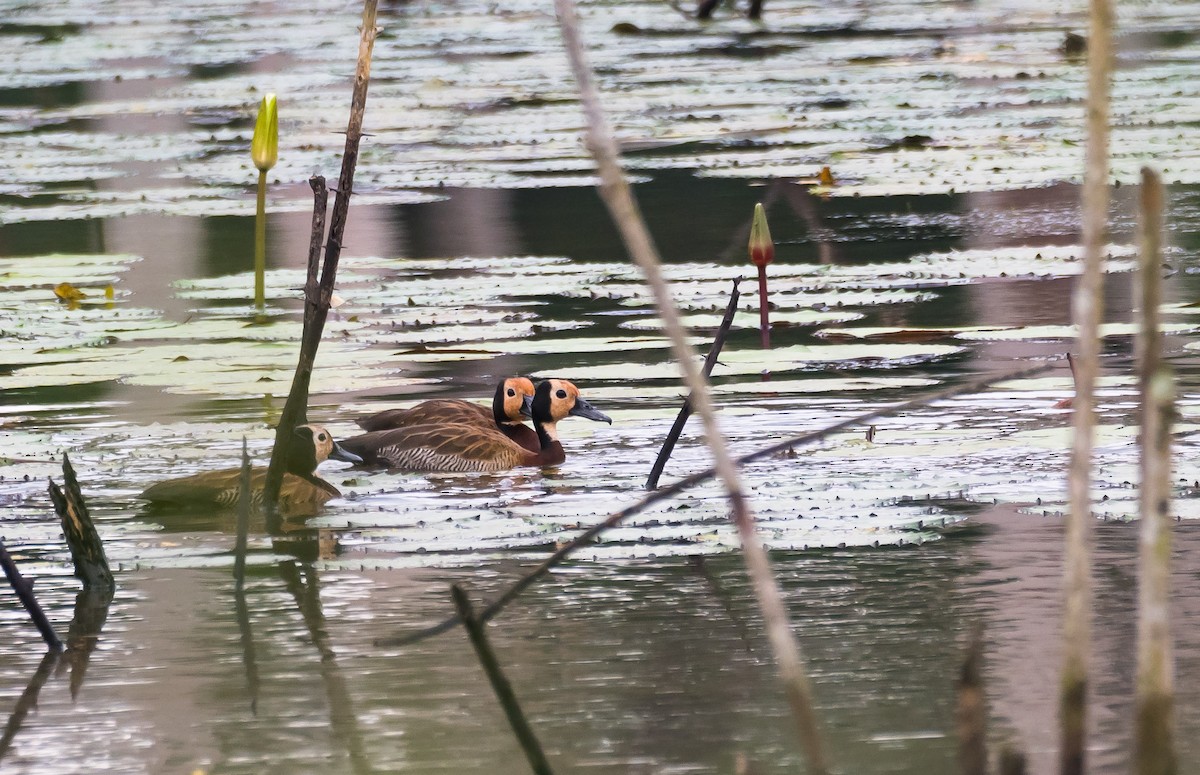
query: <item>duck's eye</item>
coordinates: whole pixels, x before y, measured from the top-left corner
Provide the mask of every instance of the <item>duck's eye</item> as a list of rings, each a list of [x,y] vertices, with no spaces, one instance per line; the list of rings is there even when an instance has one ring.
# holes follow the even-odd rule
[[[512,397],[516,395],[516,391],[514,389],[510,388],[507,391],[507,395],[508,397]]]
[[[567,399],[567,393],[564,389],[560,389],[556,391],[555,396],[560,399]]]
[[[324,433],[320,433],[317,437],[318,441],[319,441],[323,442],[327,440],[327,435]]]

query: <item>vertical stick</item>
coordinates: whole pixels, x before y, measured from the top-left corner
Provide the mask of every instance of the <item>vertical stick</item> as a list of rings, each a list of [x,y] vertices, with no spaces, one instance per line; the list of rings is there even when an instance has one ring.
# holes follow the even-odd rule
[[[255,305],[260,316],[265,310],[266,223],[265,202],[265,196],[267,184],[267,170],[260,170],[258,179],[256,205],[255,238]]]
[[[770,331],[766,266],[758,266],[758,278],[760,309],[760,321],[761,345],[763,349],[770,349]]]
[[[483,624],[479,621],[465,592],[458,584],[451,586],[452,597],[460,619],[463,623],[478,658],[534,773],[538,775],[552,775],[552,771],[537,738],[522,711],[510,683],[504,674],[489,642]]]
[[[728,494],[732,519],[738,530],[747,567],[764,620],[764,624],[797,725],[797,730],[807,755],[812,775],[823,775],[828,772],[825,751],[815,713],[811,687],[765,547],[758,532],[741,484],[739,475],[718,425],[708,390],[660,267],[658,254],[623,172],[615,139],[603,111],[591,69],[587,62],[574,0],[554,0],[568,58],[580,90],[581,101],[588,128],[587,143],[596,161],[601,180],[600,194],[621,233],[628,252],[640,268],[651,291],[695,409],[701,419],[717,473]]]
[[[251,508],[251,468],[246,438],[243,436],[242,463],[239,484],[237,515],[237,532],[235,546],[235,562],[234,567],[235,589],[240,592],[243,588],[248,538],[249,519]]]
[[[1171,530],[1169,510],[1170,486],[1170,428],[1174,390],[1171,368],[1163,361],[1159,310],[1161,302],[1161,239],[1163,215],[1163,188],[1160,177],[1150,169],[1142,169],[1140,211],[1141,246],[1137,279],[1139,322],[1137,349],[1142,410],[1141,451],[1138,654],[1134,764],[1135,775],[1173,775],[1177,768],[1173,738],[1173,666],[1169,621]]]
[[[330,221],[330,230],[316,299],[306,298],[305,321],[298,364],[289,395],[276,432],[275,444],[264,490],[263,504],[270,514],[268,527],[273,533],[279,526],[278,516],[274,513],[286,465],[287,454],[295,426],[305,419],[310,377],[332,297],[343,241],[362,131],[369,80],[373,46],[379,30],[376,26],[377,0],[364,0],[364,6],[359,51],[345,144],[336,197]],[[318,204],[314,206],[314,240],[323,232],[325,187],[322,179],[319,184],[310,180]],[[309,281],[306,285],[306,293],[310,286],[313,272],[310,262]],[[316,226],[320,218],[320,232]]]
[[[1113,14],[1110,0],[1090,0],[1090,22],[1088,51],[1087,128],[1086,163],[1082,196],[1083,270],[1073,297],[1073,317],[1078,328],[1077,361],[1078,387],[1073,412],[1074,431],[1068,483],[1070,511],[1067,523],[1064,577],[1064,659],[1060,699],[1060,775],[1083,775],[1085,769],[1086,729],[1091,593],[1091,548],[1092,516],[1090,494],[1094,425],[1095,386],[1098,378],[1100,349],[1099,328],[1103,315],[1103,248],[1106,237],[1108,198],[1108,126]]]
[[[49,493],[63,527],[64,537],[72,555],[76,577],[81,580],[85,589],[115,587],[115,582],[108,564],[102,541],[91,517],[85,501],[75,472],[69,461],[68,455],[63,454],[63,485],[61,489],[51,479],[49,483]]]
[[[0,563],[11,586],[42,636],[49,650],[60,653],[64,647],[53,628],[33,593],[32,583],[23,578],[1,539],[0,542]]]
[[[655,488],[687,421],[693,412],[690,401],[686,399],[666,438],[645,485],[646,489],[651,490]],[[705,359],[702,372],[706,378],[711,375],[737,311],[737,305],[740,295],[738,288],[741,278],[734,279],[729,301],[723,318]]]

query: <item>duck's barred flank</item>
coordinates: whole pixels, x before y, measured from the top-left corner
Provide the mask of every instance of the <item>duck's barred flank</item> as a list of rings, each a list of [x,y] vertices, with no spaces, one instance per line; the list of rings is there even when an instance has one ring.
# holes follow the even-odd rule
[[[377,453],[378,457],[387,461],[390,467],[416,472],[492,472],[506,470],[514,465],[512,461],[492,459],[473,459],[453,454],[448,454],[428,447],[404,448],[394,445],[379,448]]]

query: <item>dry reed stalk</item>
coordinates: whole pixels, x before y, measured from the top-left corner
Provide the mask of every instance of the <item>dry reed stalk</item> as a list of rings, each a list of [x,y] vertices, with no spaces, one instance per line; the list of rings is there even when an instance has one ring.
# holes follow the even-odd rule
[[[251,466],[246,438],[243,436],[243,443],[241,469],[239,479],[239,489],[237,505],[237,518],[235,546],[234,577],[236,590],[240,592],[243,587],[248,538],[249,523],[251,508]]]
[[[1163,225],[1163,187],[1160,177],[1150,169],[1142,169],[1140,204],[1140,251],[1137,289],[1139,316],[1137,347],[1142,414],[1141,453],[1138,654],[1134,756],[1135,775],[1173,775],[1177,770],[1173,736],[1173,673],[1169,607],[1171,542],[1170,495],[1170,428],[1174,405],[1174,385],[1170,367],[1163,360],[1159,310],[1161,302],[1161,237]]]
[[[764,618],[764,623],[812,773],[821,775],[829,770],[814,708],[811,687],[797,643],[790,628],[785,606],[740,482],[739,474],[717,423],[705,379],[698,366],[677,309],[661,271],[659,258],[622,169],[616,142],[604,114],[582,40],[574,0],[555,0],[555,7],[568,56],[579,88],[587,127],[588,147],[596,161],[601,178],[600,193],[616,224],[629,253],[640,268],[654,296],[656,305],[690,394],[690,402],[701,419],[719,478],[727,491],[735,525],[738,530],[749,575]]]
[[[41,635],[49,651],[57,653],[63,651],[64,647],[33,592],[33,582],[25,579],[21,574],[2,541],[0,539],[0,566],[14,591]]]
[[[379,30],[376,25],[377,0],[365,0],[357,64],[343,158],[319,283],[314,283],[316,276],[314,256],[318,254],[324,227],[326,194],[324,178],[314,178],[310,181],[315,199],[307,279],[305,291],[306,297],[301,349],[291,388],[277,427],[272,455],[264,490],[263,502],[269,514],[268,525],[270,532],[277,531],[280,521],[275,512],[295,426],[305,423],[310,380],[318,347],[330,306],[342,247],[362,132],[373,48]]]
[[[1060,774],[1083,775],[1085,767],[1086,719],[1090,627],[1092,518],[1090,488],[1093,451],[1095,388],[1099,372],[1100,341],[1099,328],[1103,315],[1103,260],[1109,196],[1108,187],[1109,86],[1111,69],[1113,12],[1110,0],[1090,0],[1090,21],[1088,51],[1087,135],[1082,203],[1083,270],[1073,297],[1073,319],[1078,328],[1076,370],[1078,381],[1073,414],[1074,430],[1068,484],[1070,509],[1067,522],[1064,579],[1064,655],[1060,700]]]

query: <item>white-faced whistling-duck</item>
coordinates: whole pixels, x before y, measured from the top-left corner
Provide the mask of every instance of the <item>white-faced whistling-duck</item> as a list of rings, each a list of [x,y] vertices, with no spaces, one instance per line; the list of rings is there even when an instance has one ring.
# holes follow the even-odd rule
[[[534,389],[532,381],[524,377],[509,377],[498,384],[490,407],[459,399],[431,399],[408,409],[389,409],[359,420],[358,425],[367,431],[380,431],[419,425],[470,425],[487,428],[497,428],[515,442],[531,452],[540,451],[540,444],[536,433],[522,421],[531,415],[531,406]]]
[[[531,408],[534,428],[539,440],[539,449],[535,452],[525,449],[497,429],[466,425],[418,425],[360,435],[344,441],[346,449],[363,458],[366,463],[383,465],[396,470],[422,472],[504,471],[518,466],[554,466],[565,461],[565,453],[557,435],[556,423],[570,415],[611,423],[611,419],[581,397],[576,386],[566,380],[550,379],[537,385]]]

